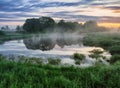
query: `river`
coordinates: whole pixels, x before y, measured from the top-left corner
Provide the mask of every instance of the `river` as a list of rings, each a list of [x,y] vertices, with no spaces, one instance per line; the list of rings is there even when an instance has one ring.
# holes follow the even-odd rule
[[[82,42],[82,38],[84,37],[78,36],[74,36],[74,37],[70,35],[68,36],[54,36],[56,35],[49,36],[45,36],[41,35],[39,36],[34,36],[30,38],[25,39],[17,40],[8,41],[3,44],[0,45],[0,54],[2,54],[8,56],[12,55],[17,56],[24,55],[22,56],[33,57],[49,58],[53,57],[51,58],[58,58],[62,59],[63,63],[69,63],[73,64],[74,62],[74,60],[70,59],[73,54],[76,53],[84,54],[86,57],[86,61],[85,59],[84,64],[92,65],[90,64],[94,63],[94,59],[89,58],[88,56],[90,53],[88,52],[94,49],[99,49],[103,50],[102,48],[98,47],[94,47],[84,46]]]

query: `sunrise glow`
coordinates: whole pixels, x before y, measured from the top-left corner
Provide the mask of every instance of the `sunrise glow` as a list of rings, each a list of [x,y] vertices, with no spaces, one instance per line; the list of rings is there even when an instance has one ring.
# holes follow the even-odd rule
[[[120,27],[120,23],[100,23],[97,25],[110,28],[119,28]]]
[[[57,21],[58,20],[63,19],[67,21],[71,21],[84,22],[90,20],[94,20],[99,24],[97,25],[108,27],[120,27],[120,5],[119,0],[66,0],[68,1],[64,0],[20,0],[16,2],[13,0],[1,0],[0,5],[0,26],[3,25],[23,25],[26,19],[31,18],[37,18],[43,16],[47,16],[51,17]]]

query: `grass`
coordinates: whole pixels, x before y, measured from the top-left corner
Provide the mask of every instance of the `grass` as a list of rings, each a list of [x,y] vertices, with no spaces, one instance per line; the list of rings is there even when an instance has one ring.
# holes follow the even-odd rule
[[[5,59],[5,57],[1,55],[0,58],[0,88],[120,88],[120,75],[119,77],[120,71],[120,64],[118,65],[104,66],[100,66],[98,65],[86,68],[79,68],[71,66],[66,67],[62,66],[58,66],[48,65],[37,64],[23,63],[13,61],[9,61]]]
[[[109,52],[113,55],[116,54],[120,55],[120,45],[114,45],[109,48]]]
[[[111,65],[112,64],[118,61],[120,61],[120,55],[115,54],[117,55],[113,55],[110,60]]]
[[[91,46],[101,47],[107,50],[109,50],[110,47],[114,45],[120,45],[120,33],[98,33],[94,34],[90,34],[85,37],[84,37],[83,41],[84,45]]]
[[[119,61],[120,57],[119,58],[120,52],[120,33],[97,33],[95,34],[90,34],[83,39],[83,41],[84,45],[91,46],[101,47],[106,50],[109,51],[110,54],[114,56],[111,57],[110,63],[112,63],[112,64],[118,61]],[[90,57],[93,57],[98,58],[102,56],[99,54],[91,54]],[[95,51],[92,53],[100,53],[102,52]]]

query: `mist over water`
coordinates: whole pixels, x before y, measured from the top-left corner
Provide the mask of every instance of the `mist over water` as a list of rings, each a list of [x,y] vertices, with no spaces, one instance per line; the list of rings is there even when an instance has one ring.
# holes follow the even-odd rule
[[[48,58],[58,58],[62,59],[62,63],[64,64],[68,63],[69,64],[73,64],[74,66],[74,60],[71,59],[71,57],[74,53],[78,53],[83,54],[87,57],[86,58],[81,65],[84,66],[89,66],[93,64],[94,64],[95,60],[87,56],[91,53],[88,52],[94,49],[103,49],[99,47],[92,47],[84,46],[82,42],[83,38],[86,35],[84,34],[79,35],[76,33],[66,33],[62,34],[58,33],[50,33],[52,34],[47,33],[45,34],[41,34],[33,35],[32,37],[21,40],[17,40],[5,42],[3,45],[0,45],[0,53],[8,56],[11,55],[17,56],[21,55],[29,57],[35,57]]]
[[[83,39],[83,35],[71,34],[65,33],[63,34],[54,33],[50,34],[43,34],[45,35],[42,34],[36,35],[30,38],[22,40],[24,41],[24,43],[28,49],[32,49],[35,50],[39,49],[43,51],[48,50],[50,50],[54,48],[55,46],[56,45],[57,45],[62,48],[64,48],[65,44],[67,46],[78,44],[81,45],[82,39]]]

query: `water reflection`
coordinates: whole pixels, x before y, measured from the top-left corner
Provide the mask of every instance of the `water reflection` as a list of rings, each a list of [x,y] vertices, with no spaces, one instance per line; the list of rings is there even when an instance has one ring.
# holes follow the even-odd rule
[[[42,36],[44,35],[36,35],[38,36],[34,36],[30,38],[26,39],[23,40],[24,43],[27,49],[31,49],[34,50],[39,49],[43,51],[45,51],[53,49],[55,46],[56,45],[57,45],[62,48],[64,48],[64,46],[69,46],[74,44],[78,44],[81,45],[81,43],[82,37],[80,36],[70,36],[60,35],[54,36],[56,35],[48,35],[50,36],[46,35]]]

